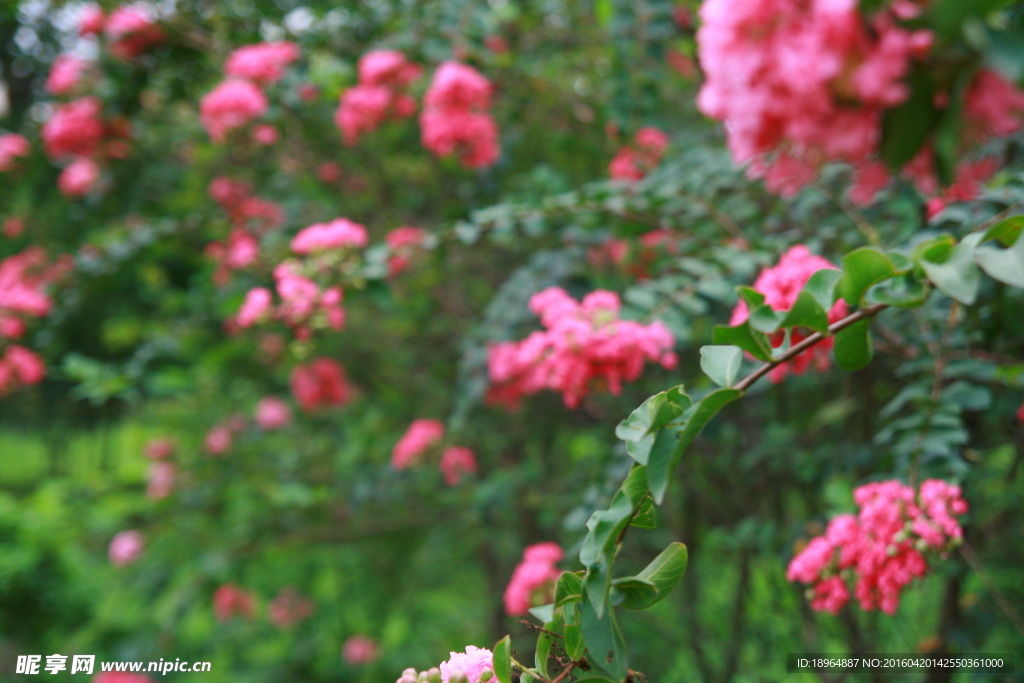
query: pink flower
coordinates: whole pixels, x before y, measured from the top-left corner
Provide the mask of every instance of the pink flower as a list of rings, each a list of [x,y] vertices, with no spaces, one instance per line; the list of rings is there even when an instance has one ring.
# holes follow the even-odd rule
[[[252,326],[264,320],[272,307],[272,294],[268,289],[260,287],[252,289],[247,293],[242,305],[239,310],[236,319],[239,325],[244,328]]]
[[[92,683],[154,683],[150,677],[142,674],[126,672],[115,672],[102,672],[95,675],[92,680]]]
[[[427,234],[423,229],[407,226],[403,226],[390,231],[384,239],[390,252],[388,259],[389,276],[394,276],[404,271],[408,266],[414,253],[425,241]]]
[[[215,592],[213,598],[213,607],[215,616],[218,621],[227,621],[237,615],[248,620],[254,618],[256,606],[255,598],[251,592],[244,590],[231,582],[220,586]]]
[[[286,587],[280,591],[276,597],[268,604],[268,615],[271,622],[274,626],[280,629],[288,628],[309,618],[314,610],[315,604],[310,600],[303,597],[292,587]]]
[[[208,195],[226,210],[229,211],[237,207],[241,204],[250,196],[251,188],[243,182],[236,181],[226,177],[220,176],[213,179],[208,186]]]
[[[609,176],[614,180],[636,181],[641,179],[645,176],[645,172],[641,170],[638,156],[635,150],[630,147],[623,147],[618,151],[609,164]]]
[[[404,55],[398,51],[386,50],[376,50],[363,55],[358,62],[358,68],[359,82],[366,85],[383,86],[400,89],[406,88],[421,74],[422,70],[419,66],[407,61]]]
[[[344,218],[339,218],[327,223],[314,224],[300,231],[293,239],[291,243],[291,248],[293,252],[299,255],[335,249],[366,247],[368,240],[367,230],[361,225]]]
[[[493,672],[493,654],[488,650],[470,645],[466,647],[465,653],[450,652],[450,659],[440,664],[440,669],[443,683],[447,683],[453,674],[464,674],[470,683],[480,683],[480,679],[486,670]]]
[[[377,644],[374,640],[362,635],[353,635],[348,638],[343,645],[342,656],[345,662],[355,665],[369,663],[373,661],[377,658],[379,653]]]
[[[111,541],[108,550],[109,561],[116,566],[125,566],[134,562],[140,557],[144,547],[144,539],[140,531],[133,530],[119,532]]]
[[[968,128],[968,136],[983,141],[990,137],[1002,137],[1012,134],[1024,126],[1024,92],[992,70],[982,70],[976,75],[967,92],[963,119]]]
[[[22,218],[14,216],[9,216],[4,221],[1,231],[4,236],[12,239],[18,237],[24,232],[25,226],[24,220]],[[1,331],[0,336],[5,336]]]
[[[99,178],[100,174],[99,166],[90,158],[77,158],[63,170],[58,178],[58,187],[63,194],[69,197],[81,197],[92,190]]]
[[[318,176],[322,182],[329,183],[336,183],[342,178],[342,169],[337,163],[331,162],[325,162],[318,167],[317,172]]]
[[[291,42],[283,41],[271,43],[261,43],[237,48],[227,59],[224,69],[225,75],[230,78],[248,79],[263,86],[278,82],[283,76],[285,68],[300,57],[299,47]]]
[[[475,455],[472,449],[465,447],[453,446],[445,449],[440,460],[440,468],[448,485],[453,486],[458,484],[464,474],[471,474],[476,472],[477,466]]]
[[[106,20],[104,31],[108,44],[108,51],[115,57],[122,60],[131,60],[144,52],[151,46],[164,41],[164,35],[160,28],[155,24],[150,10],[141,4],[117,7]]]
[[[253,139],[259,144],[266,146],[276,143],[279,137],[277,129],[270,125],[262,124],[254,127],[253,132]]]
[[[391,112],[393,97],[392,91],[388,87],[362,84],[347,89],[342,96],[335,114],[335,122],[342,134],[346,145],[354,145],[362,134],[373,132],[382,124]]]
[[[45,365],[38,355],[26,348],[18,345],[11,344],[6,347],[4,354],[0,359],[0,398],[19,387],[32,385],[41,382],[45,375]]]
[[[586,394],[596,388],[603,388],[618,396],[624,382],[633,382],[640,376],[647,361],[671,368],[675,366],[674,340],[668,329],[659,320],[647,325],[619,319],[619,299],[616,293],[605,291],[592,292],[577,303],[562,289],[553,287],[536,294],[530,299],[530,307],[540,318],[545,330],[534,332],[522,341],[497,343],[488,350],[488,366],[491,383],[487,399],[513,407],[526,395],[549,389],[561,392],[566,406],[575,409]]]
[[[264,430],[276,429],[285,426],[291,422],[291,411],[288,405],[282,400],[278,398],[270,396],[260,400],[256,407],[255,416],[257,424]]]
[[[303,411],[310,412],[325,407],[344,405],[352,399],[352,391],[347,381],[344,370],[341,365],[332,359],[320,357],[305,365],[298,366],[292,371],[291,382],[292,392]]]
[[[489,81],[472,67],[452,61],[442,63],[435,73],[424,98],[424,104],[428,107],[442,109],[485,109],[489,108],[492,87]]]
[[[203,125],[214,142],[222,142],[229,131],[244,126],[265,113],[269,105],[266,97],[258,87],[247,80],[230,79],[223,82],[202,98],[200,109],[200,115]]]
[[[531,546],[525,549],[522,562],[515,569],[504,594],[505,611],[511,616],[526,614],[532,607],[550,602],[554,585],[561,573],[554,565],[563,558],[563,552],[557,544],[549,542]]]
[[[219,455],[224,453],[231,447],[233,440],[233,432],[228,426],[222,425],[217,425],[208,432],[204,442],[204,447],[207,452],[212,455]]]
[[[89,4],[83,8],[79,17],[79,24],[78,31],[80,36],[96,35],[102,32],[105,22],[105,16],[103,10],[96,4]]]
[[[837,269],[834,265],[825,259],[812,254],[805,245],[796,245],[783,254],[777,265],[763,270],[755,281],[752,288],[765,296],[765,303],[775,311],[787,311],[793,306],[801,290],[814,273],[823,269]],[[813,365],[820,370],[826,369],[830,361],[829,353],[833,346],[834,338],[828,337],[786,364],[777,367],[769,373],[769,380],[779,382],[790,372],[799,375],[807,371]],[[740,325],[749,317],[749,310],[746,302],[740,300],[732,314],[730,325]],[[828,322],[833,323],[843,318],[847,313],[847,306],[841,298],[832,307],[828,313]],[[790,343],[797,344],[809,335],[797,329],[791,333]],[[773,346],[778,347],[784,342],[784,333],[775,333],[771,339]]]
[[[151,499],[158,500],[166,498],[173,492],[176,479],[176,468],[173,463],[162,461],[156,461],[150,464],[148,474],[147,496]]]
[[[174,453],[176,449],[175,441],[167,437],[160,437],[149,440],[144,447],[144,452],[147,458],[154,460],[164,460],[170,458]]]
[[[909,91],[903,81],[913,60],[928,55],[932,35],[925,31],[912,32],[899,27],[891,13],[884,8],[865,19],[856,2],[827,0],[706,0],[701,9],[702,24],[697,34],[700,61],[707,77],[698,97],[698,107],[707,115],[725,122],[729,148],[736,163],[749,164],[748,175],[765,179],[768,190],[792,196],[812,180],[818,167],[827,161],[844,161],[859,167],[877,153],[882,112],[904,101]]]
[[[29,141],[24,137],[20,135],[12,133],[0,135],[0,172],[8,171],[14,168],[16,164],[16,158],[27,156],[31,151],[31,147]]]
[[[89,62],[69,54],[62,54],[57,57],[52,66],[46,84],[46,88],[51,94],[60,95],[72,90],[77,86],[81,79],[83,72],[89,67]]]
[[[498,158],[500,154],[497,125],[489,113],[454,109],[425,109],[421,115],[422,141],[425,147],[439,157],[457,154],[461,163],[468,168],[480,168],[492,165]]]
[[[104,127],[99,118],[101,107],[99,99],[92,97],[85,97],[57,107],[50,119],[42,125],[41,135],[46,153],[52,157],[78,156],[85,157],[92,156],[98,149],[104,135]]]
[[[445,432],[444,426],[440,421],[429,419],[415,419],[406,432],[395,445],[392,454],[392,467],[397,470],[404,469],[408,467],[431,446],[441,441]]]

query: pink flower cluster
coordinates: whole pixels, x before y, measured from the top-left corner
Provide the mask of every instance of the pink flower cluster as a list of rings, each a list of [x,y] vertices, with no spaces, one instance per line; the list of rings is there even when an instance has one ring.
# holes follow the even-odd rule
[[[635,139],[635,146],[625,146],[620,149],[609,164],[609,175],[614,180],[624,180],[631,181],[640,180],[659,164],[669,142],[669,136],[655,127],[645,127],[636,132]]]
[[[307,364],[298,366],[293,371],[291,377],[291,390],[302,410],[310,412],[327,407],[344,405],[353,399],[352,391],[343,368],[338,362],[322,356]]]
[[[291,42],[282,41],[280,42],[264,43],[242,46],[231,53],[225,64],[224,73],[229,78],[250,80],[259,85],[266,86],[280,81],[284,74],[284,69],[301,56],[298,46]]]
[[[108,556],[111,563],[116,566],[125,566],[138,560],[142,553],[145,544],[143,534],[136,530],[126,530],[115,535],[108,546]]]
[[[99,180],[101,172],[99,165],[90,158],[81,157],[76,159],[63,169],[58,178],[58,189],[65,195],[71,197],[79,197],[89,193]]]
[[[232,272],[251,266],[258,260],[260,252],[260,245],[258,240],[244,228],[235,227],[230,232],[226,241],[214,241],[207,245],[204,253],[218,264],[213,276],[213,282],[219,286],[224,286],[229,282]]]
[[[878,150],[882,113],[906,100],[908,89],[903,81],[913,60],[926,57],[932,47],[932,33],[900,28],[894,8],[883,8],[868,18],[862,15],[855,0],[706,0],[701,9],[702,24],[697,34],[700,60],[707,78],[697,100],[703,113],[725,122],[729,148],[737,163],[749,163],[749,175],[764,178],[770,191],[790,196],[811,182],[818,167],[827,161],[844,161],[858,168],[870,162]],[[915,10],[914,2],[903,2],[904,9]]]
[[[288,405],[282,399],[272,396],[268,396],[259,401],[255,409],[255,417],[257,425],[264,430],[269,430],[278,429],[288,425],[292,420],[291,410]]]
[[[466,65],[450,61],[442,64],[435,73],[424,98],[424,108],[420,117],[422,140],[425,147],[439,157],[457,154],[462,164],[469,168],[479,168],[492,165],[499,157],[498,134],[497,126],[489,111],[492,85],[483,75]]]
[[[122,60],[131,60],[145,52],[152,46],[163,42],[165,37],[161,29],[157,26],[150,10],[145,5],[137,4],[117,8],[106,18],[103,30],[107,43],[107,48],[111,55]],[[85,15],[94,22],[96,15]],[[80,25],[80,33],[85,23]],[[100,21],[102,21],[102,13],[100,13]]]
[[[498,343],[489,348],[488,362],[491,385],[488,395],[490,401],[515,407],[523,396],[548,389],[561,392],[566,405],[574,409],[588,392],[600,386],[617,395],[621,392],[622,383],[635,381],[640,375],[647,361],[672,369],[678,360],[673,352],[674,340],[667,327],[659,320],[647,325],[619,319],[620,299],[614,292],[599,290],[586,295],[581,302],[576,302],[563,289],[552,287],[536,294],[530,300],[530,309],[539,316],[545,329],[534,332],[522,341]]]
[[[928,568],[925,553],[944,553],[961,541],[962,531],[957,518],[967,512],[968,506],[958,486],[932,479],[923,482],[916,496],[913,489],[895,480],[871,483],[855,489],[854,499],[860,509],[857,515],[841,515],[830,522],[824,535],[813,539],[791,562],[787,570],[787,580],[809,584],[812,608],[835,614],[850,600],[849,581],[854,581],[854,594],[863,610],[880,609],[888,614],[896,613],[902,589],[915,579],[924,576]]]
[[[102,106],[100,100],[95,97],[83,97],[57,107],[53,114],[42,126],[41,135],[46,153],[52,158],[77,157],[90,157],[98,152],[105,133],[105,127],[100,117]]]
[[[293,587],[286,587],[280,591],[276,597],[268,604],[268,618],[274,626],[280,629],[288,628],[309,618],[315,609],[315,605],[313,601],[300,595]]]
[[[553,595],[554,584],[562,572],[555,565],[563,558],[564,552],[555,542],[544,542],[527,547],[524,551],[522,562],[516,567],[504,594],[505,612],[511,616],[525,615],[530,608],[549,603]]]
[[[812,254],[805,245],[796,245],[784,253],[776,265],[762,270],[752,288],[765,296],[765,303],[775,311],[788,311],[794,304],[801,290],[813,274],[823,269],[836,269],[835,265],[822,257]],[[769,379],[773,382],[780,382],[788,373],[803,374],[813,365],[818,371],[827,369],[830,362],[829,354],[834,344],[834,338],[828,337],[787,363],[776,367],[769,372]],[[739,325],[746,321],[749,315],[749,308],[742,299],[733,310],[730,325]],[[828,321],[834,323],[847,315],[847,307],[845,301],[839,299],[828,312]],[[799,343],[810,334],[795,328],[790,335],[790,345]],[[771,336],[772,347],[781,346],[785,338],[784,332],[780,331]]]
[[[394,469],[399,470],[407,468],[414,463],[432,446],[441,442],[445,433],[445,426],[438,420],[420,418],[413,421],[405,433],[393,447],[391,463]]]
[[[385,241],[390,253],[388,259],[388,271],[390,276],[394,277],[407,269],[413,257],[426,240],[428,234],[422,229],[408,226],[404,226],[392,230],[386,235]]]
[[[51,67],[46,84],[47,91],[55,95],[65,94],[75,89],[80,82],[84,73],[89,69],[90,62],[69,54],[61,54],[56,59]]]
[[[213,179],[208,187],[208,194],[225,210],[234,227],[251,227],[258,233],[280,226],[284,220],[284,212],[280,205],[252,195],[250,186],[243,182],[220,176]]]
[[[203,97],[200,104],[200,120],[214,142],[223,142],[230,131],[244,126],[265,114],[269,106],[268,100],[261,89],[248,80],[234,78],[223,81]]]
[[[294,253],[302,255],[338,249],[355,248],[361,248],[366,246],[368,242],[368,234],[364,226],[344,218],[339,218],[326,223],[314,224],[300,231],[293,239],[291,243],[291,248]]]
[[[408,61],[402,53],[390,50],[375,50],[364,55],[359,59],[358,69],[359,83],[342,94],[335,116],[335,122],[342,134],[344,142],[348,145],[354,145],[362,134],[374,131],[389,117],[404,118],[413,115],[416,109],[416,101],[404,91],[421,73],[421,67]]]
[[[152,461],[148,469],[147,495],[150,499],[157,500],[166,498],[173,492],[177,477],[177,469],[171,459],[176,449],[175,443],[167,438],[158,438],[149,441],[144,448],[145,455]]]
[[[353,635],[346,639],[342,651],[342,657],[346,663],[357,665],[373,662],[379,655],[377,643],[369,637],[362,635]]]
[[[0,135],[0,172],[4,172],[12,170],[16,165],[17,158],[27,156],[31,151],[31,147],[29,141],[24,137],[18,134],[12,133]]]
[[[252,592],[243,589],[232,583],[227,583],[220,586],[215,592],[213,598],[213,606],[215,617],[222,622],[227,621],[237,615],[249,620],[255,616],[256,608],[256,599]]]
[[[477,463],[474,451],[468,447],[458,446],[450,446],[443,451],[440,462],[440,468],[446,482],[450,487],[458,484],[464,475],[476,473]]]
[[[14,344],[9,344],[0,358],[0,398],[20,387],[39,383],[45,377],[45,366],[41,358],[32,351],[22,346]]]

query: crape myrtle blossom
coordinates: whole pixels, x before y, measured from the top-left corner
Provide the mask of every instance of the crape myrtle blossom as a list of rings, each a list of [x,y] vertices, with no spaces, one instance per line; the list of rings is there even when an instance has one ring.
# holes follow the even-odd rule
[[[260,400],[255,409],[255,417],[257,425],[262,429],[267,430],[277,429],[285,426],[289,424],[292,418],[291,411],[287,403],[277,397],[269,396]]]
[[[151,463],[148,470],[147,497],[153,500],[160,500],[166,498],[173,492],[176,480],[177,470],[173,463],[166,461],[156,461]]]
[[[136,530],[127,530],[119,533],[112,539],[108,548],[109,561],[116,566],[124,566],[133,563],[141,556],[144,546],[144,539],[142,533]]]
[[[59,158],[71,156],[90,157],[98,151],[105,132],[104,125],[100,118],[102,106],[99,99],[95,97],[84,97],[57,107],[52,115],[42,126],[41,135],[46,153],[53,158]]]
[[[835,265],[822,257],[812,254],[805,245],[796,245],[784,253],[776,265],[763,270],[755,281],[752,288],[765,296],[765,303],[775,311],[788,311],[794,304],[801,290],[813,274],[823,269],[836,269]],[[768,376],[772,382],[778,383],[789,373],[802,374],[812,367],[821,370],[827,369],[830,362],[830,352],[834,344],[833,337],[827,337],[788,362],[772,369]],[[746,321],[749,315],[749,307],[742,299],[734,309],[730,321],[731,326],[739,325]],[[828,321],[833,323],[843,318],[847,313],[846,303],[840,298],[828,312]],[[797,344],[809,335],[804,331],[793,329],[790,336],[790,345]],[[785,332],[779,331],[770,337],[773,347],[780,347],[785,339]]]
[[[931,32],[901,28],[894,13],[886,6],[866,17],[855,0],[706,0],[701,9],[702,24],[697,34],[700,60],[707,78],[698,95],[698,107],[707,115],[725,122],[729,148],[736,163],[749,164],[748,175],[764,179],[769,190],[789,197],[811,182],[819,166],[828,161],[843,161],[858,167],[877,157],[883,111],[904,102],[910,92],[904,81],[913,61],[928,56],[932,43]]]
[[[342,658],[346,663],[356,665],[369,663],[373,661],[377,658],[379,653],[377,643],[372,639],[363,635],[353,635],[346,639],[342,651]]]
[[[280,629],[288,628],[309,618],[312,614],[315,608],[313,601],[300,595],[294,587],[286,587],[280,591],[276,597],[269,603],[267,611],[269,619],[274,626]]]
[[[461,163],[468,168],[479,168],[492,165],[500,155],[497,126],[488,110],[492,91],[491,83],[477,71],[466,65],[450,61],[442,64],[435,73],[424,98],[424,108],[420,117],[421,135],[424,146],[439,157],[457,154]]]
[[[879,609],[891,615],[898,609],[901,590],[915,579],[924,576],[928,568],[926,554],[943,555],[960,542],[963,534],[958,520],[968,509],[959,487],[941,480],[930,479],[922,483],[916,495],[914,489],[895,480],[870,483],[855,489],[854,499],[859,508],[858,515],[840,515],[830,522],[824,535],[813,539],[792,560],[787,570],[787,580],[808,584],[812,608],[836,614],[851,598],[848,582],[852,581],[854,594],[863,610]]]
[[[394,277],[407,269],[414,255],[424,243],[428,234],[422,229],[408,226],[404,226],[392,230],[386,235],[385,240],[389,253],[387,264],[389,276]]]
[[[524,551],[522,562],[516,567],[504,594],[505,612],[511,616],[525,615],[530,608],[551,602],[554,585],[561,573],[555,566],[563,557],[563,550],[552,541],[528,546]]]
[[[258,233],[274,228],[282,224],[284,220],[283,209],[275,203],[251,195],[251,189],[248,184],[219,175],[211,181],[208,187],[208,194],[226,211],[234,227],[251,227]]]
[[[22,346],[14,344],[8,344],[0,358],[0,398],[20,387],[29,386],[41,382],[46,372],[45,365],[41,358],[32,351]]]
[[[287,66],[299,58],[300,52],[297,44],[287,41],[280,41],[242,46],[233,51],[226,61],[224,69],[225,75],[230,78],[247,79],[263,87],[280,81]]]
[[[624,180],[631,181],[640,180],[659,164],[669,142],[668,135],[654,127],[646,127],[639,130],[635,136],[635,146],[623,146],[609,164],[609,175],[614,180]]]
[[[90,192],[95,186],[100,176],[100,168],[96,162],[89,158],[82,157],[74,160],[64,169],[58,177],[58,188],[67,197],[80,197]]]
[[[465,474],[474,474],[478,468],[474,451],[468,447],[458,446],[450,446],[443,451],[440,462],[440,468],[447,484],[451,486],[457,485]]]
[[[130,60],[140,55],[154,45],[164,41],[164,34],[156,24],[149,8],[141,4],[117,7],[106,20],[103,29],[104,35],[107,41],[107,48],[111,55],[122,60]]]
[[[314,224],[300,231],[293,239],[290,247],[295,254],[303,255],[339,249],[365,247],[368,242],[368,234],[364,226],[344,218],[339,218],[329,222]]]
[[[407,61],[403,53],[387,50],[376,50],[363,55],[358,62],[359,83],[342,94],[335,116],[335,122],[342,134],[345,144],[354,145],[362,134],[374,131],[388,118],[405,118],[415,113],[416,105],[415,100],[403,91],[422,73],[419,66]]]
[[[144,447],[144,453],[146,457],[152,460],[164,460],[170,458],[174,453],[176,449],[176,445],[174,441],[167,437],[160,437],[149,440]]]
[[[232,583],[227,583],[220,586],[213,595],[213,607],[215,616],[220,622],[228,621],[236,615],[248,620],[255,616],[256,608],[255,596],[249,591],[243,589]]]
[[[344,405],[352,399],[352,390],[348,382],[343,368],[337,361],[324,357],[320,357],[306,364],[297,366],[291,373],[291,390],[302,411],[312,412],[322,408]]]
[[[88,68],[90,63],[85,60],[70,54],[61,54],[55,60],[51,67],[46,83],[47,91],[55,95],[64,94],[72,90],[80,83],[82,76]]]
[[[491,402],[514,406],[526,395],[549,389],[560,392],[566,405],[575,409],[586,394],[597,388],[604,388],[616,395],[620,394],[623,383],[635,381],[643,370],[645,362],[657,363],[668,369],[675,367],[674,340],[667,327],[658,320],[647,325],[619,319],[620,299],[614,292],[599,290],[586,295],[581,302],[574,301],[563,289],[553,287],[531,296],[530,309],[540,317],[544,330],[534,332],[521,342],[504,342],[491,345],[488,354],[488,366],[491,385],[487,396]]]
[[[24,137],[18,134],[12,133],[0,135],[0,172],[10,171],[15,167],[17,158],[27,156],[31,151],[31,147],[29,141]]]
[[[80,36],[99,35],[103,30],[106,18],[102,9],[96,4],[90,4],[82,8],[79,18],[79,22],[78,31]]]
[[[420,418],[413,421],[407,430],[393,448],[391,463],[394,469],[399,470],[407,468],[411,465],[432,446],[439,443],[443,439],[445,432],[445,426],[438,420]]]
[[[214,142],[223,142],[228,132],[241,127],[262,116],[267,111],[269,104],[263,92],[250,81],[236,78],[225,80],[202,98],[200,106],[200,117],[203,125]]]
[[[493,655],[490,650],[469,645],[464,652],[451,652],[449,660],[440,664],[440,668],[434,667],[419,673],[415,668],[406,668],[396,683],[466,683],[487,683],[495,679],[494,672]]]
[[[210,243],[205,250],[205,254],[217,263],[217,267],[213,275],[213,282],[219,286],[227,285],[233,271],[242,269],[254,264],[258,260],[260,252],[260,245],[257,239],[243,228],[233,228],[224,242],[216,241]]]

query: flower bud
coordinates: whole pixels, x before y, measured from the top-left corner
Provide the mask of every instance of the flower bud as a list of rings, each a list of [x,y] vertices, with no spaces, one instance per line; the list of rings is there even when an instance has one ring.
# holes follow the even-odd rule
[[[481,673],[479,679],[480,683],[486,683],[492,679],[494,675],[493,671],[489,669],[484,669]]]
[[[469,683],[468,678],[465,674],[460,672],[461,673],[456,673],[449,676],[448,683]]]
[[[433,667],[427,671],[427,679],[428,683],[441,683],[442,679],[442,675],[440,669],[437,667]],[[481,677],[481,681],[486,680]]]

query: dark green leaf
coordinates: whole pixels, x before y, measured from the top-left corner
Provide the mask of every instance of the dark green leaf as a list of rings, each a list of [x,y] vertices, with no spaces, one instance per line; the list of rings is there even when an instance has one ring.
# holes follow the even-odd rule
[[[554,603],[555,607],[560,607],[566,603],[578,601],[582,599],[582,583],[583,579],[581,575],[573,572],[563,572],[559,577],[555,585],[554,598]]]
[[[649,495],[645,495],[641,501],[640,505],[633,518],[630,525],[638,528],[652,529],[657,528],[657,524],[655,510],[653,500]]]
[[[546,623],[539,635],[535,655],[535,667],[544,679],[550,679],[547,665],[551,648],[553,644],[555,636],[551,635],[553,633],[560,633],[562,626],[562,617],[560,613],[555,613],[551,621]]]
[[[609,674],[617,681],[625,680],[628,669],[628,657],[624,640],[615,618],[614,611],[609,609],[603,620],[592,608],[589,603],[584,603],[581,625],[582,634],[589,654],[588,661],[592,666]]]
[[[732,386],[739,372],[743,356],[743,350],[736,346],[705,346],[700,349],[702,371],[718,385],[724,387]]]
[[[872,286],[893,276],[895,272],[895,268],[887,256],[873,249],[865,247],[854,251],[843,257],[843,274],[837,286],[839,292],[850,306],[859,306],[866,291]]]
[[[659,451],[652,451],[646,474],[653,498],[660,505],[663,499],[671,475],[692,442],[711,418],[727,404],[742,395],[742,392],[734,389],[719,389],[705,396],[684,415],[685,422],[678,441],[672,451],[667,455]]]
[[[611,591],[611,601],[613,605],[620,605],[634,609],[641,609],[644,607],[631,607],[631,605],[650,605],[658,601],[658,589],[651,581],[634,576],[613,579]]]
[[[650,397],[616,427],[616,436],[626,442],[628,454],[642,465],[646,463],[655,440],[655,433],[668,423],[677,418],[691,405],[691,399],[685,394],[682,384]]]
[[[1004,247],[1009,247],[1016,243],[1021,231],[1024,226],[1024,214],[1020,214],[1003,219],[994,224],[985,231],[982,242],[994,239],[999,241]]]
[[[507,635],[497,643],[492,650],[493,656],[494,673],[498,683],[512,683],[512,677],[511,648],[510,637]]]
[[[589,567],[584,578],[584,595],[585,599],[581,605],[589,606],[599,615],[603,614],[608,601],[611,583],[610,565],[613,558],[605,555],[600,561]]]
[[[580,628],[577,624],[572,626],[566,626],[564,632],[564,647],[567,655],[574,661],[579,660],[583,655],[585,651],[585,646]]]
[[[834,354],[837,365],[842,369],[848,372],[856,371],[866,366],[872,358],[872,347],[868,320],[864,319],[854,323],[839,332],[835,335]]]
[[[869,291],[868,300],[874,303],[881,303],[901,307],[915,307],[920,305],[927,299],[930,289],[926,282],[921,281],[908,273],[894,277],[891,281],[879,283]]]
[[[975,246],[982,236],[978,234],[966,236],[961,243],[952,245],[950,241],[939,242],[922,251],[919,263],[935,287],[949,296],[967,305],[973,304],[976,299],[980,283],[980,273],[974,261],[973,252]]]
[[[648,581],[654,585],[657,590],[657,595],[653,602],[646,603],[634,603],[624,602],[623,606],[632,609],[644,609],[665,598],[675,587],[685,572],[688,562],[688,552],[685,545],[674,541],[664,550],[643,570],[636,577]]]
[[[802,291],[811,295],[822,310],[829,311],[836,300],[836,286],[843,275],[840,269],[825,268],[816,272],[809,278]]]
[[[793,305],[785,315],[780,326],[784,328],[802,327],[823,333],[827,332],[829,324],[826,309],[821,306],[813,295],[806,291],[801,291]],[[828,270],[818,272],[834,272]]]
[[[736,345],[757,359],[766,362],[771,361],[771,346],[767,335],[751,328],[747,321],[737,326],[732,327],[726,326],[716,326],[713,331],[712,339],[715,344],[726,345]]]

